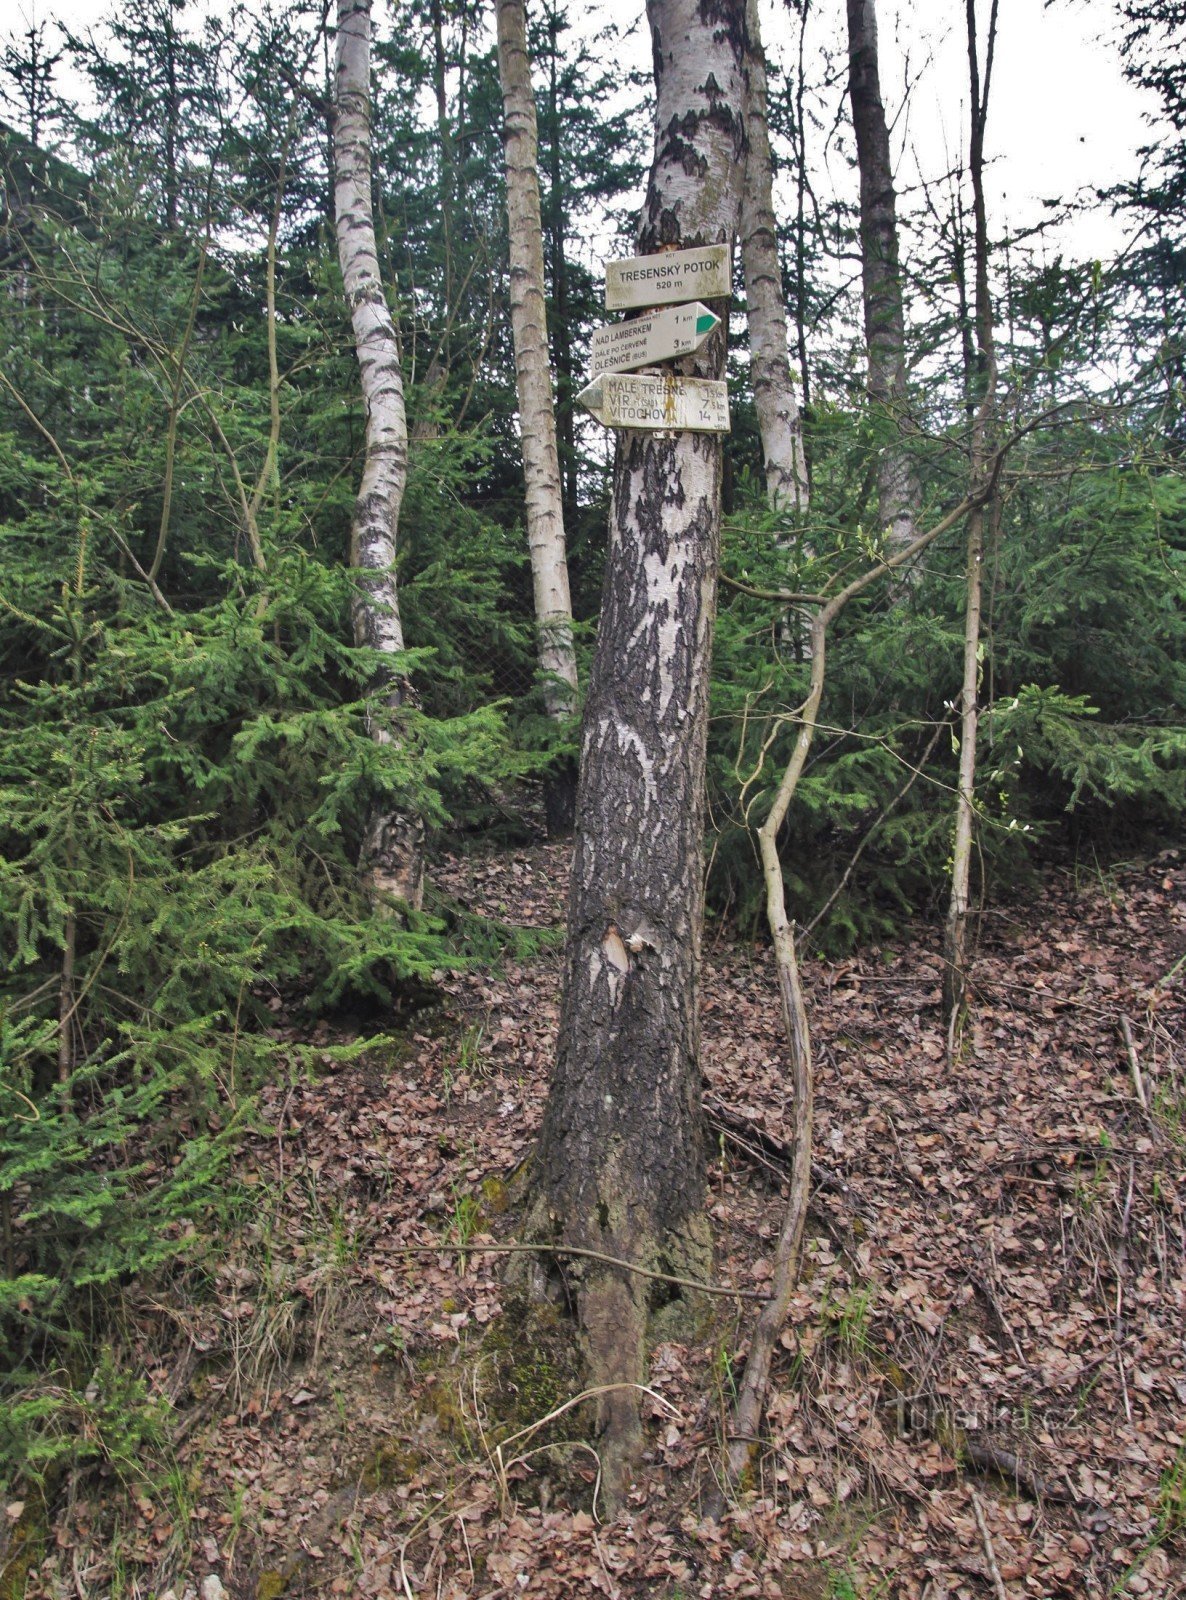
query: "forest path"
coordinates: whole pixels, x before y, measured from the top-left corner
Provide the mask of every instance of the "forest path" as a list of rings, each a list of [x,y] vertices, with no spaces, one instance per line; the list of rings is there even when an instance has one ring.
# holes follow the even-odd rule
[[[937,929],[806,969],[818,1058],[816,1173],[805,1271],[775,1370],[756,1492],[718,1528],[699,1520],[697,1483],[714,1460],[751,1313],[722,1300],[695,1339],[657,1347],[647,1476],[620,1517],[600,1526],[591,1514],[592,1455],[582,1448],[533,1455],[501,1486],[487,1455],[497,1429],[521,1428],[574,1391],[562,1354],[519,1323],[503,1287],[504,1258],[479,1247],[514,1230],[514,1172],[531,1150],[558,1024],[560,950],[444,977],[444,1016],[411,1022],[406,1054],[368,1057],[263,1092],[260,1125],[241,1150],[236,1172],[257,1204],[222,1262],[216,1303],[185,1313],[192,1367],[155,1376],[179,1392],[178,1482],[188,1485],[191,1547],[146,1500],[122,1553],[144,1575],[137,1594],[183,1598],[213,1576],[241,1600],[303,1595],[576,1596],[1078,1596],[1186,1594],[1185,1261],[1182,1205],[1186,1134],[1182,972],[1165,981],[1186,948],[1186,865],[1174,851],[1140,867],[1080,884],[1057,872],[1026,903],[993,908],[983,919],[973,1020],[962,1061],[945,1065]],[[783,1037],[768,952],[708,930],[703,1002],[706,1093],[769,1159],[788,1134]],[[716,1130],[710,1177],[719,1282],[760,1290],[769,1277],[782,1204],[776,1176]],[[436,883],[471,910],[532,929],[562,927],[567,848],[550,845],[451,858],[436,867]],[[1150,1112],[1139,1107],[1120,1019],[1129,1018]],[[476,1245],[408,1255],[408,1246]]]

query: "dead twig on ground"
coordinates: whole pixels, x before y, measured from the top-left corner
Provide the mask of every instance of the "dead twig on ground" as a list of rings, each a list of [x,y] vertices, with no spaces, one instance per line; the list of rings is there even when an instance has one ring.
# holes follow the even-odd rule
[[[1129,1230],[1134,1192],[1135,1162],[1130,1160],[1127,1194],[1123,1210],[1115,1258],[1116,1288],[1116,1300],[1114,1324],[1114,1338],[1117,1364],[1126,1419],[1132,1422],[1132,1411],[1124,1365],[1123,1344],[1124,1281],[1127,1268],[1127,1239]]]
[[[1130,1019],[1123,1013],[1120,1017],[1120,1029],[1124,1043],[1131,1077],[1137,1098],[1146,1117],[1151,1115]]]
[[[793,1148],[712,1095],[706,1094],[702,1100],[709,1127],[722,1136],[761,1170],[777,1178],[780,1185],[787,1181],[793,1161]],[[811,1173],[813,1188],[824,1193],[845,1196],[849,1195],[849,1187],[817,1160],[813,1159]]]
[[[1048,1482],[1035,1471],[1025,1465],[1015,1453],[986,1441],[979,1441],[968,1436],[960,1440],[960,1455],[963,1466],[984,1474],[995,1475],[1036,1502],[1048,1500],[1064,1504],[1079,1504],[1074,1496]]]
[[[996,1558],[990,1533],[980,1499],[973,1489],[970,1493],[975,1518],[980,1534],[985,1558],[997,1600],[1008,1600],[1007,1593]]]
[[[724,1285],[715,1285],[660,1272],[594,1250],[568,1245],[550,1245],[542,1243],[476,1243],[471,1241],[464,1244],[444,1242],[396,1247],[391,1253],[398,1255],[449,1253],[498,1254],[527,1253],[572,1256],[599,1261],[651,1280],[670,1284],[710,1295],[759,1301],[765,1297],[758,1292]]]

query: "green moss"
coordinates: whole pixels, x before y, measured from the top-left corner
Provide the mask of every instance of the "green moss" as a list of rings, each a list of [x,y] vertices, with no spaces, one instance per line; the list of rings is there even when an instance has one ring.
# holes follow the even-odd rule
[[[434,1416],[443,1435],[467,1452],[471,1449],[471,1436],[465,1413],[460,1402],[458,1386],[464,1379],[460,1369],[454,1369],[447,1377],[433,1372],[421,1398],[422,1408]]]
[[[542,1419],[579,1391],[581,1384],[581,1363],[574,1330],[567,1318],[551,1303],[540,1304],[518,1296],[510,1296],[505,1304],[502,1316],[489,1326],[481,1347],[483,1400],[495,1425],[491,1432],[496,1442]],[[533,1443],[543,1443],[573,1436],[573,1413],[566,1413],[564,1418],[540,1431]]]
[[[44,1502],[39,1494],[31,1493],[12,1530],[6,1558],[0,1571],[0,1600],[23,1600],[28,1588],[30,1574],[43,1557],[48,1536],[48,1527]]]
[[[756,1469],[757,1447],[751,1445],[747,1455],[746,1462],[737,1480],[737,1490],[741,1496],[747,1497],[755,1491],[758,1482]],[[735,1543],[742,1530],[735,1528],[734,1533]]]
[[[261,1572],[256,1586],[255,1600],[279,1600],[285,1589],[287,1581],[284,1575],[280,1571],[273,1569],[268,1569]]]
[[[363,1466],[360,1475],[360,1483],[370,1492],[387,1487],[394,1487],[406,1482],[422,1470],[429,1459],[424,1452],[405,1440],[390,1439],[383,1442]]]
[[[693,1344],[700,1343],[713,1320],[714,1310],[709,1296],[690,1291],[684,1291],[650,1313],[648,1340],[652,1345],[666,1342]]]
[[[914,1382],[900,1365],[894,1359],[874,1354],[871,1358],[871,1365],[887,1379],[891,1388],[899,1394],[906,1394],[914,1391]]]
[[[935,1440],[961,1463],[965,1458],[967,1446],[967,1436],[965,1431],[956,1425],[953,1419],[944,1411],[939,1410],[932,1421],[932,1433]]]

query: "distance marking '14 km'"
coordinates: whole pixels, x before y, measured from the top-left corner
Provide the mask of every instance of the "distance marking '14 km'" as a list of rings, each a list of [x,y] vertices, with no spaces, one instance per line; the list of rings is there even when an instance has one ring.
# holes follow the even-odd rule
[[[682,303],[699,299],[727,297],[731,292],[729,247],[723,243],[635,258],[606,262],[606,310],[622,310]]]
[[[606,372],[621,372],[688,355],[694,352],[719,324],[720,319],[700,302],[672,307],[634,320],[605,327],[594,331],[592,343],[592,379]]]
[[[580,403],[604,426],[620,429],[688,431],[727,433],[730,427],[727,384],[723,381],[666,376],[603,373],[577,396]]]

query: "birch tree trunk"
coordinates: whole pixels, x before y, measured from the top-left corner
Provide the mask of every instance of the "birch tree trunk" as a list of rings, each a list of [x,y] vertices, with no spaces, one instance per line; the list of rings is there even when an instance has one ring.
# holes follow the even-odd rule
[[[346,301],[351,318],[366,412],[366,457],[352,522],[351,564],[359,573],[352,606],[355,641],[376,651],[382,660],[371,693],[373,738],[382,743],[394,737],[387,714],[405,702],[410,692],[393,659],[405,648],[398,604],[395,561],[398,520],[407,474],[407,428],[397,335],[380,277],[371,202],[370,0],[338,0],[335,101],[334,162],[336,233]],[[360,859],[373,899],[385,894],[419,907],[423,886],[423,829],[419,819],[377,805],[368,821]]]
[[[545,676],[544,695],[548,715],[559,720],[571,714],[576,705],[577,677],[563,518],[563,503],[546,324],[536,109],[531,83],[524,0],[497,0],[499,69],[504,105],[504,134],[509,232],[511,318],[525,475],[527,532],[532,566],[539,663]]]
[[[867,392],[887,437],[877,462],[878,517],[892,554],[915,538],[920,489],[904,442],[910,433],[906,372],[904,319],[895,202],[888,131],[879,80],[875,0],[847,0],[849,55],[849,85],[860,178],[860,231],[864,312],[867,353]]]
[[[565,192],[560,133],[564,114],[560,97],[559,40],[563,21],[554,4],[548,4],[546,15],[549,36],[547,117],[551,132],[548,163],[549,199],[547,222],[547,266],[551,276],[553,310],[552,345],[556,375],[559,455],[562,481],[563,511],[567,531],[575,528],[579,509],[574,395],[579,391],[570,324],[569,268],[567,253]]]
[[[979,658],[985,525],[994,523],[995,501],[977,505],[969,517],[959,763],[951,890],[946,929],[944,994],[948,1023],[949,1044],[952,1051],[966,1004],[968,963],[967,928],[970,901],[969,886],[975,815],[974,799],[979,708]],[[972,422],[970,445],[970,478],[973,495],[986,483],[990,470],[995,419],[997,375],[993,313],[988,272],[988,239],[983,177],[984,139],[996,33],[998,0],[992,0],[982,86],[978,50],[975,0],[966,0],[972,120],[969,157],[973,194],[974,298],[978,403]]]
[[[649,1268],[702,1279],[711,1257],[704,1207],[705,1163],[700,1114],[698,995],[703,907],[703,828],[709,669],[719,545],[722,447],[719,435],[622,432],[617,437],[603,606],[585,710],[558,1056],[536,1159],[535,1235],[592,1249]],[[745,148],[746,0],[648,0],[656,76],[656,149],[638,234],[641,253],[735,239]],[[583,1274],[578,1303],[592,1383],[616,1386],[599,1398],[602,1464],[611,1496],[622,1496],[641,1438],[636,1384],[643,1378],[648,1281],[601,1265]],[[724,376],[725,320],[678,372],[707,379]]]
[[[746,117],[748,144],[742,200],[740,236],[751,352],[751,375],[763,454],[768,500],[772,508],[806,511],[808,503],[808,483],[800,410],[788,358],[788,332],[772,192],[772,167],[767,108],[768,92],[757,0],[747,0],[747,27],[750,41],[749,96]]]

